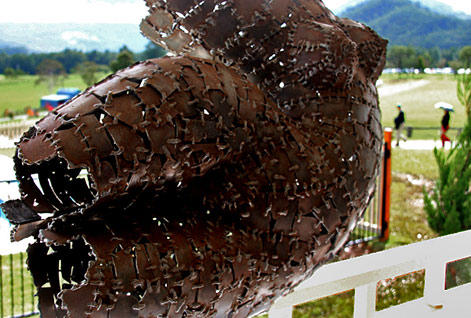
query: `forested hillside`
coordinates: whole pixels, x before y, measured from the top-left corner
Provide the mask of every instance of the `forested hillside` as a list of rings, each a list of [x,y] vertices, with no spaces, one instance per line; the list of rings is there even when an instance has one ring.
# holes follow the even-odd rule
[[[386,38],[390,41],[390,45],[401,45],[425,48],[431,48],[436,47],[444,49],[455,48],[459,48],[467,45],[471,45],[471,20],[460,19],[455,16],[438,14],[434,12],[418,3],[407,0],[369,0],[347,9],[339,14],[340,16],[347,17],[365,23],[374,29],[382,36]]]

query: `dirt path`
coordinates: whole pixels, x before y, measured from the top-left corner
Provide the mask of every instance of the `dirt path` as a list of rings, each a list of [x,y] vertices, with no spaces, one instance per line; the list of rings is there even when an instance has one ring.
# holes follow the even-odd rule
[[[402,83],[394,84],[384,84],[378,87],[378,92],[380,96],[389,96],[420,87],[428,84],[430,81],[422,79],[422,80],[407,81]]]

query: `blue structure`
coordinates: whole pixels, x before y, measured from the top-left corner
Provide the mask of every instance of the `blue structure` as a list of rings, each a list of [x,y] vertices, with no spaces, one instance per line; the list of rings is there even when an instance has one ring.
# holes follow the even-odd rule
[[[41,108],[45,108],[49,110],[51,110],[62,104],[73,97],[79,93],[80,93],[80,90],[76,88],[60,88],[56,93],[51,95],[43,96],[40,101],[40,106]]]
[[[55,93],[58,95],[68,95],[70,99],[79,93],[80,93],[80,90],[76,88],[61,88]]]
[[[0,207],[0,218],[1,218],[5,219],[8,223],[9,225],[10,223],[8,219],[5,215],[2,209]],[[4,203],[4,201],[0,199],[0,204],[3,203]]]

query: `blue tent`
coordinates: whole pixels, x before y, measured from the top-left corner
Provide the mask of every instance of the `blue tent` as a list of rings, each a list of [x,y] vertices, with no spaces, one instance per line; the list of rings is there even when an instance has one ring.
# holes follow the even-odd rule
[[[80,90],[77,88],[61,88],[55,93],[58,95],[68,95],[70,99],[71,98],[80,93]]]
[[[0,218],[1,218],[5,219],[10,225],[10,223],[8,219],[1,208],[0,206]],[[0,199],[0,204],[4,202],[4,201]]]
[[[45,108],[49,110],[51,110],[64,103],[79,93],[80,93],[80,90],[76,88],[60,88],[56,93],[51,95],[43,96],[42,97],[40,101],[40,106],[41,108]]]
[[[62,104],[66,101],[70,99],[69,95],[63,95],[53,94],[51,95],[43,96],[40,101],[40,107],[43,108],[50,110]]]

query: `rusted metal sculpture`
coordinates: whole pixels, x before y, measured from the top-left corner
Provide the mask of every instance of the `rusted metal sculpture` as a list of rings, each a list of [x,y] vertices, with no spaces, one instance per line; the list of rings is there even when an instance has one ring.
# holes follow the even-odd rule
[[[352,21],[335,17],[320,1],[306,0],[195,1],[187,0],[147,0],[150,14],[142,24],[143,33],[178,56],[140,62],[109,77],[43,118],[22,137],[14,159],[23,199],[9,202],[3,208],[16,227],[13,236],[16,241],[31,235],[38,239],[29,249],[28,263],[38,290],[41,314],[46,317],[249,317],[266,310],[276,298],[288,292],[341,249],[372,196],[379,163],[382,134],[375,82],[384,64],[386,43],[367,27]]]

